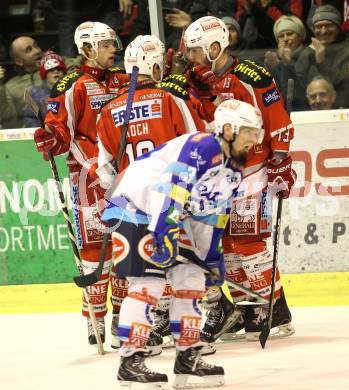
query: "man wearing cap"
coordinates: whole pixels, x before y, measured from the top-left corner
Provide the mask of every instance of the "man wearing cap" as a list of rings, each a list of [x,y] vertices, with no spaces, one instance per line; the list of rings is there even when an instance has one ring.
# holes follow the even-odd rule
[[[67,68],[64,62],[62,57],[52,51],[48,51],[44,56],[40,63],[39,73],[40,77],[43,82],[42,86],[38,87],[34,86],[30,89],[30,93],[33,98],[37,103],[41,109],[41,111],[45,116],[46,112],[47,101],[50,95],[51,90],[55,83],[67,73]],[[30,108],[31,107],[25,107],[23,114],[23,119],[25,127],[36,127],[40,126],[40,123]]]
[[[20,36],[13,41],[10,46],[10,56],[19,73],[4,84],[5,75],[4,68],[0,68],[0,100],[2,124],[3,128],[14,128],[23,127],[23,111],[25,107],[23,96],[25,90],[34,86],[38,87],[42,85],[42,80],[39,74],[39,67],[43,52],[34,39],[28,36]],[[68,70],[73,70],[76,64],[73,58],[65,58]]]
[[[242,35],[247,44],[249,49],[256,49],[269,48],[273,46],[273,32],[272,30],[274,22],[282,16],[288,14],[295,15],[301,18],[303,17],[304,7],[302,0],[272,0],[237,0],[237,10],[234,16],[239,23],[242,29]]]
[[[228,51],[232,52],[230,54],[234,51],[240,46],[241,40],[241,29],[239,24],[233,17],[229,16],[224,16],[222,19],[223,23],[224,22],[228,29],[229,33],[229,44],[228,49]]]
[[[349,41],[342,32],[340,27],[342,22],[342,18],[340,12],[334,7],[330,5],[323,5],[316,8],[315,12],[312,18],[312,27],[314,35],[311,39],[311,44],[303,50],[295,64],[297,75],[300,79],[304,78],[305,84],[309,83],[314,77],[321,74],[329,77],[335,88],[337,93],[338,103],[342,106],[349,107],[349,99],[347,92],[349,81],[349,74],[348,70],[349,60]]]
[[[305,86],[302,82],[302,80],[297,78],[294,64],[297,59],[304,48],[303,43],[306,37],[306,31],[303,23],[297,16],[292,16],[284,15],[276,21],[273,28],[274,36],[278,46],[277,52],[271,51],[266,51],[264,60],[265,65],[272,73],[277,85],[283,96],[286,100],[287,92],[287,80],[292,78],[295,82],[295,87],[293,99],[293,109],[297,110],[301,110],[306,107],[305,90]]]

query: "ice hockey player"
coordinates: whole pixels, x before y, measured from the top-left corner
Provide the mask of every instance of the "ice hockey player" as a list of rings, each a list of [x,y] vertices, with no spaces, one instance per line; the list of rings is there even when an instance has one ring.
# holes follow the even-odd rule
[[[128,77],[123,70],[113,68],[115,53],[122,48],[121,42],[113,30],[105,24],[97,22],[84,22],[76,28],[74,40],[79,53],[82,57],[82,64],[78,70],[68,74],[55,84],[48,102],[44,129],[40,128],[35,131],[34,138],[38,151],[45,153],[49,151],[56,155],[68,152],[67,162],[69,173],[73,215],[76,231],[77,244],[81,255],[85,274],[92,272],[98,262],[103,231],[103,226],[97,215],[95,204],[100,192],[97,187],[91,189],[90,185],[93,181],[88,172],[90,168],[96,141],[96,121],[98,112],[103,103],[115,96],[120,86],[127,81]],[[107,312],[106,300],[109,281],[109,268],[111,257],[111,242],[107,249],[107,254],[101,280],[88,288],[92,305],[98,322],[98,327],[103,342],[105,338],[105,331],[104,318]],[[87,317],[88,331],[88,340],[90,344],[96,344],[96,339],[88,313],[87,304],[83,298],[82,314]]]
[[[250,104],[234,100],[222,102],[215,112],[215,134],[202,133],[186,134],[172,140],[140,157],[128,166],[103,215],[104,220],[117,227],[112,237],[119,242],[120,249],[116,259],[116,274],[129,278],[129,294],[122,303],[119,322],[119,335],[123,342],[120,351],[121,359],[117,379],[123,384],[138,382],[156,384],[158,389],[167,382],[167,375],[151,371],[145,364],[145,349],[152,326],[149,313],[162,295],[166,282],[166,277],[170,281],[173,294],[170,307],[170,325],[177,351],[174,367],[175,379],[173,388],[188,388],[195,386],[216,387],[224,384],[224,368],[207,364],[200,356],[201,345],[200,336],[201,312],[198,302],[205,293],[205,283],[221,284],[224,273],[224,262],[221,247],[221,239],[230,209],[231,199],[235,194],[242,178],[241,166],[245,163],[248,151],[263,138],[260,113]],[[179,246],[179,231],[183,226],[193,246]],[[207,273],[195,262],[204,264],[215,273]],[[250,179],[257,183],[259,178],[255,176]],[[191,376],[194,381],[189,384],[187,380]]]
[[[260,109],[266,134],[263,143],[254,146],[249,152],[244,174],[251,174],[265,168],[269,186],[254,197],[248,197],[243,194],[233,202],[230,219],[223,241],[227,277],[252,289],[266,298],[271,293],[272,257],[267,247],[266,240],[271,234],[271,201],[273,192],[284,198],[288,197],[295,180],[295,174],[292,168],[292,159],[288,152],[290,141],[293,137],[294,129],[288,114],[284,108],[284,103],[271,75],[265,68],[252,61],[245,60],[236,65],[236,58],[229,55],[226,49],[229,43],[229,32],[223,21],[211,15],[197,20],[188,27],[184,35],[184,42],[186,49],[186,57],[193,65],[187,73],[188,80],[201,98],[209,121],[219,101],[232,97],[254,105]],[[223,296],[215,307],[210,312],[202,334],[204,340],[212,342],[234,325],[237,317],[233,307]],[[277,270],[275,294],[276,299],[273,316],[273,326],[277,336],[286,336],[294,333],[291,317],[281,286],[279,269]],[[235,325],[245,328],[247,340],[257,340],[261,326],[267,315],[267,307],[257,305],[245,319],[244,308]],[[248,298],[240,292],[232,290],[230,291],[236,301]],[[218,290],[215,297],[211,295],[211,300],[218,300],[222,293]],[[211,103],[216,95],[216,101]]]
[[[140,35],[129,44],[125,52],[124,65],[127,73],[131,75],[134,64],[138,67],[138,74],[136,88],[123,156],[119,169],[121,171],[138,157],[173,138],[186,133],[204,129],[205,125],[198,115],[193,104],[199,102],[194,99],[192,103],[188,94],[179,82],[172,83],[170,79],[162,81],[164,62],[164,44],[154,35]],[[116,175],[114,164],[118,156],[126,106],[129,89],[129,85],[119,91],[118,95],[103,107],[97,123],[98,142],[95,154],[98,165],[96,171],[99,183],[106,190],[110,188]],[[118,299],[114,306],[114,324],[116,327],[121,302],[127,294],[127,281],[114,275],[114,291]],[[166,305],[169,289],[168,287],[162,301]],[[159,324],[157,317],[155,322]],[[114,334],[118,333],[116,328]]]

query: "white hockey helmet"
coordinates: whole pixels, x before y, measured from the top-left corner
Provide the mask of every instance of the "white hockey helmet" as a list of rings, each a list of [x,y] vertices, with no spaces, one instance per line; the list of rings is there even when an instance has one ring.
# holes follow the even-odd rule
[[[229,44],[229,31],[227,27],[224,22],[220,19],[216,17],[212,16],[206,16],[200,18],[194,22],[189,25],[184,34],[184,44],[186,48],[190,48],[201,47],[203,50],[207,58],[211,62],[215,62],[222,54],[224,50]],[[221,47],[220,53],[216,59],[211,59],[209,52],[210,47],[214,42],[218,42]]]
[[[124,63],[125,69],[128,74],[131,74],[133,66],[136,65],[139,69],[139,74],[149,76],[155,81],[161,81],[163,74],[164,64],[165,46],[156,35],[139,35],[128,45],[125,51]],[[153,70],[155,63],[161,68],[161,76],[160,80],[155,80],[153,74]]]
[[[118,51],[122,50],[122,44],[119,38],[116,34],[114,30],[104,23],[87,21],[81,24],[76,28],[74,37],[74,41],[77,47],[79,54],[84,55],[83,45],[86,43],[90,44],[92,48],[98,53],[98,48],[99,42],[106,40],[114,40],[115,42],[116,48]]]
[[[233,99],[229,99],[222,102],[217,108],[214,115],[215,121],[215,128],[214,132],[218,135],[223,135],[223,128],[225,124],[231,124],[234,134],[239,134],[240,128],[244,126],[259,129],[257,144],[262,143],[264,136],[264,130],[262,127],[262,118],[260,110],[248,103],[241,101]]]

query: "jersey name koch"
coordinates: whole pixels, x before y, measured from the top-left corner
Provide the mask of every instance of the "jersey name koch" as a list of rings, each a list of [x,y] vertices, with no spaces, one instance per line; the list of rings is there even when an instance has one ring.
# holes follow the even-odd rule
[[[145,102],[137,102],[133,103],[132,108],[130,114],[129,123],[137,122],[139,121],[153,119],[157,119],[162,117],[162,100],[158,99],[152,99],[154,100],[149,100]],[[125,105],[112,110],[111,113],[114,122],[116,126],[122,125],[124,121],[126,107]]]

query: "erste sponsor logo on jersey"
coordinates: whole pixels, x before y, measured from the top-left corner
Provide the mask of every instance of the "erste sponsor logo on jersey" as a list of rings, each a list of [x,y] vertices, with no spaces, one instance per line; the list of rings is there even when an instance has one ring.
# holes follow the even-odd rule
[[[49,111],[53,113],[54,114],[58,114],[60,103],[57,101],[48,101],[47,106],[47,111]]]
[[[155,99],[146,101],[134,103],[130,112],[129,123],[132,123],[145,120],[157,119],[162,117],[162,100],[158,99]],[[122,125],[124,122],[126,110],[126,106],[121,106],[123,107],[116,108],[111,111],[112,118],[116,126]]]
[[[271,89],[262,94],[264,105],[268,107],[269,106],[274,103],[280,100],[281,98],[281,97],[277,89],[275,87]]]

